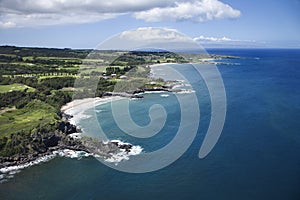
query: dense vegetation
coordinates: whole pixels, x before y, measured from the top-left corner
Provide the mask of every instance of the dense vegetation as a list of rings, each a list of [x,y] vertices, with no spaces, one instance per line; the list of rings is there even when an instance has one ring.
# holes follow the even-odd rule
[[[56,73],[65,74],[76,74],[78,70],[78,65],[82,64],[82,60],[89,54],[90,50],[82,50],[60,49],[36,48],[31,48],[8,46],[2,46],[0,49],[0,74],[7,75],[26,74],[43,75],[58,74]]]
[[[167,52],[129,52],[107,51],[76,50],[66,49],[30,48],[24,47],[2,46],[0,49],[0,158],[34,152],[43,152],[47,145],[48,138],[53,138],[54,146],[57,142],[56,136],[65,132],[60,110],[61,106],[69,102],[74,98],[102,96],[107,92],[116,91],[125,91],[139,89],[142,87],[150,87],[148,77],[150,70],[148,65],[156,63],[177,62],[186,62],[185,59],[173,53]],[[92,79],[98,82],[92,89],[90,85]],[[75,82],[82,87],[74,88]]]

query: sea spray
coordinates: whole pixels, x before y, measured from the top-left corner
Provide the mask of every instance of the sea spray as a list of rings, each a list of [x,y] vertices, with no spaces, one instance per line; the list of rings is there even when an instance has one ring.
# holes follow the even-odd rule
[[[19,173],[21,170],[32,166],[35,165],[46,162],[54,158],[55,156],[55,154],[52,154],[48,155],[40,157],[33,161],[27,162],[29,163],[20,164],[20,165],[4,167],[0,169],[0,183],[5,182],[7,179],[12,178],[13,178],[15,174]]]
[[[11,166],[0,168],[0,183],[6,182],[8,178],[9,179],[14,177],[14,175],[20,172],[24,169],[32,166],[47,162],[58,156],[62,157],[80,159],[84,157],[89,157],[91,156],[97,158],[103,158],[105,162],[108,162],[113,163],[117,165],[118,163],[129,159],[130,156],[134,156],[142,153],[143,149],[141,146],[136,145],[131,145],[130,143],[126,143],[119,140],[113,140],[109,141],[101,142],[104,144],[112,143],[117,144],[118,148],[118,152],[113,153],[109,153],[109,155],[105,157],[102,156],[94,153],[89,153],[84,151],[80,151],[68,149],[56,150],[52,152],[52,154],[40,157],[33,161],[26,163],[14,166]],[[130,149],[120,148],[125,145],[130,146]],[[78,134],[76,134],[76,137],[78,137]]]

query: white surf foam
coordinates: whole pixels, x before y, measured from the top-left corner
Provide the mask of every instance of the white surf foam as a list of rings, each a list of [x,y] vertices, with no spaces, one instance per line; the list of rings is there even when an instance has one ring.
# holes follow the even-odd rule
[[[0,172],[3,174],[0,174],[0,182],[4,182],[7,180],[5,179],[13,178],[14,175],[18,173],[23,169],[45,162],[46,162],[54,158],[56,156],[52,154],[51,154],[35,159],[37,160],[31,161],[29,162],[24,164],[13,166],[5,167],[0,169]]]
[[[64,149],[64,150],[55,151],[53,152],[54,154],[59,156],[62,157],[75,158],[79,158],[91,156],[92,155],[88,153],[83,151],[77,151],[68,149]]]
[[[169,95],[167,94],[162,94],[159,96],[164,97],[169,97]]]
[[[163,91],[162,90],[158,91],[146,91],[143,93],[148,94],[155,94],[164,93],[167,91]]]
[[[71,133],[73,134],[69,134],[68,136],[74,139],[81,139],[82,137],[82,133]]]
[[[183,90],[175,93],[178,94],[188,94],[196,92],[193,90],[189,89],[187,90]]]
[[[125,149],[121,149],[119,150],[121,151],[116,154],[109,154],[112,156],[109,158],[104,159],[104,161],[117,164],[122,161],[125,160],[129,160],[131,155],[132,156],[138,155],[142,153],[143,149],[141,146],[137,145],[132,145],[132,146],[129,152],[125,152],[127,151]],[[130,143],[126,143],[119,140],[111,140],[111,142],[117,142],[119,146],[120,145],[131,145]]]
[[[72,118],[68,120],[71,124],[76,125],[78,125],[79,121],[83,119],[87,119],[93,117],[90,115],[86,114],[86,111],[100,105],[105,104],[110,102],[119,100],[124,99],[124,97],[114,96],[113,97],[99,98],[90,98],[75,100],[63,106],[61,110],[67,114],[73,116]]]
[[[67,149],[63,149],[65,150],[59,150],[55,151],[54,150],[52,154],[41,157],[27,163],[15,166],[11,166],[2,168],[0,170],[0,183],[6,182],[7,180],[8,179],[13,178],[15,174],[19,173],[20,171],[24,169],[50,160],[57,156],[71,158],[75,158],[80,159],[84,157],[87,157],[92,156],[96,158],[100,158],[101,156],[85,152],[86,151],[78,151]],[[125,160],[129,160],[130,156],[134,156],[139,154],[142,153],[143,149],[141,146],[136,145],[135,147],[133,144],[128,153],[125,149],[119,149],[121,150],[117,153],[113,154],[112,152],[110,155],[112,157],[104,159],[104,161],[113,163],[117,164],[122,161]],[[131,145],[131,144],[123,142],[119,140],[113,140],[104,142],[106,144],[109,142],[117,142],[119,146],[120,145]]]

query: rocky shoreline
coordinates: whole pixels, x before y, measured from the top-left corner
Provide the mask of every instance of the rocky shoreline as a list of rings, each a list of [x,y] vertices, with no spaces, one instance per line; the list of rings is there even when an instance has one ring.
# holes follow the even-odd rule
[[[59,132],[51,132],[47,134],[43,135],[42,140],[44,145],[37,148],[35,152],[30,153],[26,154],[22,154],[9,157],[0,157],[0,169],[14,166],[25,165],[28,163],[33,162],[41,158],[49,156],[54,155],[58,152],[66,150],[80,151],[85,152],[88,154],[95,155],[102,157],[105,159],[110,158],[114,154],[116,154],[122,151],[128,153],[131,151],[132,145],[127,143],[123,143],[114,141],[107,141],[109,142],[100,141],[87,137],[80,139],[74,139],[72,136],[73,133],[78,133],[81,131],[74,125],[70,124],[67,120],[73,117],[63,113],[63,120],[58,126]],[[38,135],[33,134],[31,136],[34,142],[36,136]]]
[[[174,85],[178,84],[178,81],[172,81],[174,82],[169,81],[167,85],[159,87],[149,88],[139,89],[129,92],[107,92],[102,95],[105,97],[109,97],[116,96],[130,98],[145,98],[141,95],[144,93],[149,92],[169,92],[174,93],[186,91],[187,90],[181,89],[173,89]]]
[[[58,123],[57,131],[51,132],[44,134],[31,134],[31,138],[33,142],[40,140],[42,145],[37,146],[34,152],[7,157],[0,157],[0,168],[4,168],[14,166],[23,165],[34,161],[46,156],[50,156],[55,154],[55,152],[63,151],[67,149],[75,151],[81,151],[102,157],[106,159],[111,157],[113,154],[117,154],[121,151],[125,151],[127,153],[131,152],[132,145],[127,143],[123,143],[114,141],[105,142],[96,140],[91,138],[75,139],[69,135],[76,133],[81,133],[81,130],[73,124],[69,122],[73,116],[69,115],[64,112],[67,108],[63,108],[61,114],[62,122]],[[179,92],[183,90],[174,90],[172,84],[177,83],[175,82],[166,86],[153,88],[149,88],[137,90],[130,92],[119,93],[115,92],[108,92],[103,95],[106,97],[114,97],[139,98],[143,98],[142,94],[146,92]]]
[[[80,129],[66,121],[72,116],[65,115],[67,114],[62,114],[64,120],[58,124],[57,131],[51,132],[44,134],[34,133],[30,135],[32,143],[37,142],[35,143],[41,142],[34,147],[34,152],[23,154],[16,155],[8,157],[0,157],[0,168],[13,166],[20,165],[34,161],[42,157],[52,155],[54,151],[60,150],[64,148],[70,148],[78,150],[84,150],[83,146],[81,146],[80,142],[71,139],[68,135],[76,132],[80,132]]]
[[[165,86],[164,86],[162,87],[151,88],[139,89],[135,90],[131,92],[107,92],[103,94],[104,97],[119,96],[119,97],[134,98],[143,98],[142,94],[146,92],[159,92],[157,91],[164,92],[177,92],[171,89],[173,88]]]

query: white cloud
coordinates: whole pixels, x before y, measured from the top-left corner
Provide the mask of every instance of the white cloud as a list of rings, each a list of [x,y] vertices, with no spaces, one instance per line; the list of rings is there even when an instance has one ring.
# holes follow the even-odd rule
[[[154,22],[166,20],[171,20],[175,21],[182,20],[191,20],[196,22],[200,22],[217,19],[230,18],[236,18],[240,16],[241,12],[232,8],[232,7],[217,0],[201,0],[203,1],[181,2],[176,2],[173,6],[161,8],[155,8],[145,11],[135,13],[136,18],[146,20],[144,21]]]
[[[136,12],[141,11],[149,9],[156,7],[164,7],[172,4],[173,0],[163,0],[165,1],[157,0],[144,0],[140,1],[134,0],[110,0],[106,1],[94,0],[39,0],[41,1],[33,0],[2,0],[0,2],[1,10],[20,12],[35,13],[40,13],[77,12],[84,12],[107,13],[113,13]],[[178,1],[184,1],[180,0]]]
[[[74,23],[86,23],[104,20],[124,14],[132,14],[135,18],[147,21],[178,20],[191,20],[199,22],[209,20],[225,18],[235,18],[240,16],[240,11],[236,10],[229,6],[217,0],[178,0],[175,2],[172,0],[113,0],[106,1],[98,0],[42,0],[38,1],[34,0],[0,0],[0,28],[23,27],[31,26],[50,25]]]
[[[133,30],[125,31],[111,38],[103,43],[101,43],[97,49],[119,49],[123,50],[146,49],[150,48],[153,49],[162,49],[170,51],[176,50],[189,49],[196,49],[200,47],[193,39],[186,36],[179,32],[175,29],[164,28],[148,27],[143,27]]]
[[[199,42],[225,42],[236,41],[240,41],[238,40],[234,40],[230,38],[226,37],[216,38],[218,37],[210,37],[200,36],[195,38],[192,40]]]
[[[104,20],[115,17],[118,14],[110,14],[110,13],[99,15],[92,13],[88,15],[80,15],[73,13],[64,14],[56,13],[37,13],[22,15],[16,14],[12,13],[14,14],[8,14],[0,19],[4,22],[0,22],[0,27],[4,28],[23,27],[27,27],[48,25],[69,24],[79,24],[99,21]],[[12,25],[10,26],[1,26],[1,23],[8,25]]]
[[[15,23],[10,21],[2,22],[0,20],[0,28],[11,28],[16,27],[16,24]]]
[[[192,42],[192,39],[188,38],[188,37],[183,35],[180,33],[175,29],[161,28],[147,27],[143,27],[135,30],[125,31],[121,33],[120,37],[121,39],[125,39],[133,41],[149,41],[153,42],[157,41],[162,42]]]
[[[203,35],[193,38],[194,41],[205,47],[256,47],[263,46],[265,45],[261,42],[258,42],[254,40],[248,40],[234,39],[227,37],[210,37],[202,36]]]

